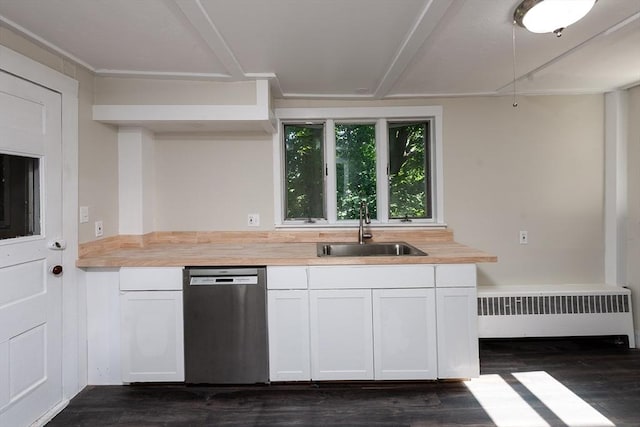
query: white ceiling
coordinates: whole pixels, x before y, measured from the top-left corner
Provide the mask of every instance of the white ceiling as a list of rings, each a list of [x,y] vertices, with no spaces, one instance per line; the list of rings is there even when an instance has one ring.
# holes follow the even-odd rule
[[[207,79],[226,81],[269,79],[275,96],[279,98],[336,98],[361,99],[508,94],[513,90],[512,19],[518,0],[0,0],[0,23],[84,65],[99,75]],[[640,0],[600,0],[583,20],[567,28],[561,38],[548,34],[532,34],[519,27],[515,27],[517,91],[522,94],[575,93],[599,93],[640,84]]]

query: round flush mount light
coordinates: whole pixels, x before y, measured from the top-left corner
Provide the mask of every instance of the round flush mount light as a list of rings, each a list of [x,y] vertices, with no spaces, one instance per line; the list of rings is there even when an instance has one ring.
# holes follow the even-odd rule
[[[559,38],[563,29],[583,18],[592,8],[597,0],[524,0],[519,4],[514,13],[514,21],[519,25],[534,33],[555,33]]]

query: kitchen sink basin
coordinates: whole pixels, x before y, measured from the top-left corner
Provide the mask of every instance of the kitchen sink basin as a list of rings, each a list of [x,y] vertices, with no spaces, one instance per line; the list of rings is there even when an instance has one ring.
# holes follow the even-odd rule
[[[369,243],[365,244],[353,243],[317,243],[317,255],[321,257],[327,256],[342,257],[380,256],[425,256],[428,254],[404,242],[386,243]]]

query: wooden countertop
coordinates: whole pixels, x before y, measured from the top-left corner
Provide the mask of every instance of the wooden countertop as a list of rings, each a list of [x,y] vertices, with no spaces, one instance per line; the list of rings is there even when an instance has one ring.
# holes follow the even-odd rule
[[[345,257],[318,257],[316,253],[316,242],[250,241],[235,241],[231,240],[220,242],[215,239],[211,242],[186,242],[173,239],[157,239],[140,245],[117,245],[97,251],[86,251],[77,261],[77,266],[83,268],[174,266],[199,266],[286,265],[334,265],[357,264],[425,264],[497,262],[497,257],[476,249],[457,243],[452,240],[435,239],[417,242],[407,239],[401,239],[427,253],[429,256],[399,256]]]

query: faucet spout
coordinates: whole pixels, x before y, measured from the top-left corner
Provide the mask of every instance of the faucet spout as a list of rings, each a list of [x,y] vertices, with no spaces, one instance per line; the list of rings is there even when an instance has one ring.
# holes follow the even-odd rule
[[[366,239],[372,239],[372,234],[368,232],[364,233],[364,223],[369,224],[371,222],[369,213],[368,206],[365,200],[361,200],[359,210],[359,219],[358,242],[360,244],[364,244]]]

